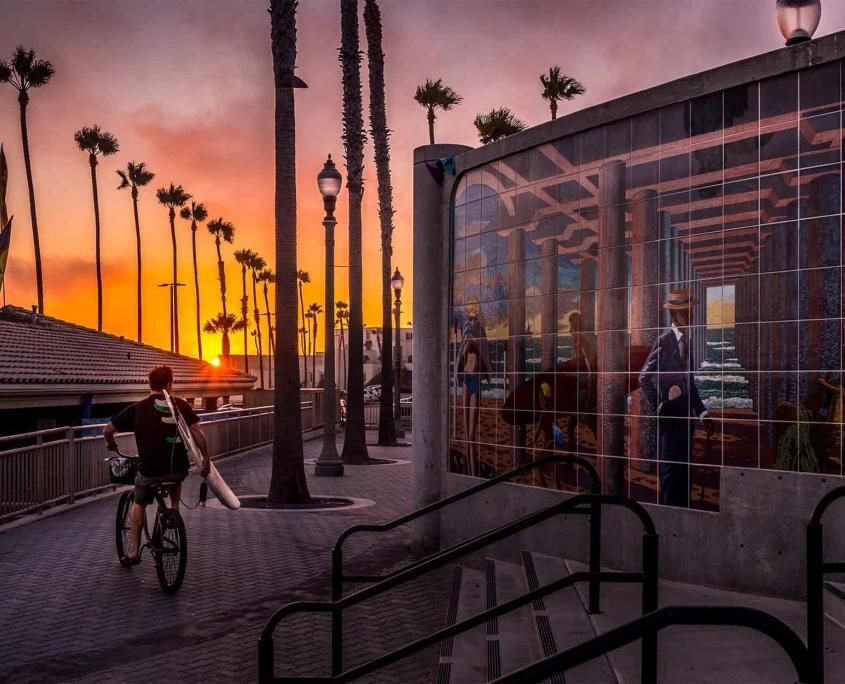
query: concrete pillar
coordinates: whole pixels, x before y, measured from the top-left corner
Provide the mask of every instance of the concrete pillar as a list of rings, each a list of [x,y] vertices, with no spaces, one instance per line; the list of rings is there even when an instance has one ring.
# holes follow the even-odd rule
[[[509,270],[508,337],[506,348],[506,383],[506,393],[510,393],[524,380],[525,364],[526,301],[525,296],[525,245],[526,237],[523,229],[513,229],[508,237]],[[515,449],[515,466],[523,463],[527,458],[523,448],[525,444],[525,426],[516,424],[512,431],[512,444]]]
[[[556,366],[557,328],[557,238],[549,238],[542,243],[541,261],[541,370],[551,370]]]
[[[598,349],[598,394],[599,426],[598,452],[601,456],[604,491],[611,494],[626,494],[624,474],[624,416],[626,407],[625,394],[627,363],[627,308],[625,298],[619,296],[613,289],[627,287],[627,258],[625,246],[625,221],[626,167],[623,161],[611,161],[601,167],[599,178],[600,225],[599,234]]]
[[[661,284],[660,293],[660,305],[667,300],[669,292],[673,287],[672,282],[674,278],[673,261],[672,222],[671,213],[666,211],[658,211],[658,218],[660,243],[659,244],[658,269]],[[669,313],[661,308],[662,313],[657,314],[663,319],[659,322],[659,327],[667,327],[670,322]]]
[[[633,289],[631,307],[631,346],[652,347],[658,335],[659,318],[658,314],[657,287],[645,287],[658,283],[658,250],[659,226],[657,192],[647,189],[634,193],[632,208],[631,282]],[[629,454],[631,458],[656,459],[656,420],[643,420],[647,416],[655,416],[655,412],[641,392],[636,392],[632,397],[632,411]],[[631,368],[631,372],[639,372],[638,368]]]
[[[441,498],[441,480],[447,467],[448,449],[448,340],[450,297],[449,286],[450,198],[456,177],[444,172],[438,161],[443,157],[456,156],[470,149],[463,145],[424,145],[414,150],[413,182],[414,290],[413,320],[414,324],[413,354],[415,365],[411,389],[416,395],[413,426],[412,506],[415,510]],[[412,545],[416,551],[427,553],[439,547],[439,516],[432,514],[419,519],[412,527]]]
[[[597,274],[598,264],[596,259],[585,257],[580,265],[579,274],[580,301],[579,309],[582,319],[584,330],[590,331],[591,341],[595,341],[594,331],[596,330],[596,302]],[[593,343],[592,348],[596,348]]]

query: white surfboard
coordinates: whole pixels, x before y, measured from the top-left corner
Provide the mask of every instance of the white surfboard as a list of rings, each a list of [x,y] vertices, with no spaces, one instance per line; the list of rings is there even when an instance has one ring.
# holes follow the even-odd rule
[[[175,418],[178,430],[183,441],[190,459],[199,470],[203,468],[203,457],[182,414],[176,408],[167,391],[162,390],[171,415]],[[233,511],[241,507],[240,501],[221,476],[213,463],[210,463],[210,471],[205,480],[208,486],[222,504]]]

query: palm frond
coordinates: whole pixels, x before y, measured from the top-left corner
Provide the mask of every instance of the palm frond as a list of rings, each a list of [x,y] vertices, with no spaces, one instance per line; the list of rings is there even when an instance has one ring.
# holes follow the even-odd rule
[[[542,98],[549,100],[557,100],[561,99],[570,100],[577,96],[586,92],[583,84],[573,77],[566,74],[562,74],[558,65],[550,68],[549,73],[540,75],[540,81],[543,86]]]
[[[0,61],[0,83],[9,82],[12,77],[12,68],[8,63],[4,61]]]
[[[37,60],[31,65],[27,79],[28,87],[37,88],[47,84],[55,73],[55,69],[51,62],[44,60]]]
[[[492,109],[488,114],[480,114],[475,117],[474,124],[477,130],[480,141],[484,144],[488,144],[495,141],[518,132],[526,128],[526,124],[519,119],[507,108]]]
[[[256,253],[250,262],[249,266],[255,274],[256,273],[264,269],[267,265],[265,260],[259,255]]]
[[[21,44],[16,47],[11,60],[11,66],[20,77],[22,81],[26,79],[35,60],[35,54],[33,49],[26,50]]]
[[[234,225],[231,222],[224,220],[222,216],[207,223],[207,228],[212,235],[228,243],[232,243],[235,231]]]
[[[428,108],[438,108],[445,111],[450,109],[454,106],[461,103],[463,98],[453,89],[443,83],[442,79],[438,78],[435,82],[431,79],[427,79],[425,84],[417,87],[415,95],[415,100],[421,105]]]
[[[307,271],[301,270],[297,270],[297,279],[302,283],[311,283],[310,275]]]
[[[159,202],[171,209],[182,206],[193,197],[189,193],[185,192],[182,186],[171,183],[169,187],[162,187],[157,190],[156,195]]]
[[[250,262],[254,255],[253,251],[245,248],[245,249],[236,250],[234,253],[235,260],[244,267],[248,267],[249,262]]]
[[[121,169],[116,170],[117,175],[121,178],[120,184],[117,189],[123,189],[131,186],[130,182],[126,172]]]

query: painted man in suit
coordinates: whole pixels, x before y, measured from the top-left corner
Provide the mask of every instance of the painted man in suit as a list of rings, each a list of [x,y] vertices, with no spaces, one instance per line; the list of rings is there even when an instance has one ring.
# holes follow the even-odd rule
[[[690,466],[693,438],[698,417],[710,434],[712,426],[694,381],[695,364],[691,357],[693,346],[691,338],[692,307],[699,302],[693,298],[690,289],[671,291],[663,308],[670,312],[672,324],[656,341],[642,369],[639,380],[640,388],[658,417],[658,448],[660,483],[660,503],[666,505],[688,507],[690,495]]]

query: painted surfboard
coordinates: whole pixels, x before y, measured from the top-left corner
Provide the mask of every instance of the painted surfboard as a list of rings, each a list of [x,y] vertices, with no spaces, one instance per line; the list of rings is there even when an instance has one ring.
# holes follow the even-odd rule
[[[199,470],[203,467],[203,457],[182,414],[177,410],[168,392],[163,390],[164,396],[171,414],[175,418],[178,430],[190,459]],[[232,510],[240,509],[240,502],[212,463],[209,474],[205,480],[208,486],[222,504]]]

